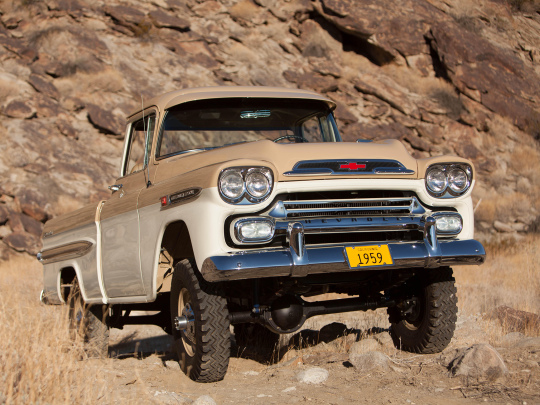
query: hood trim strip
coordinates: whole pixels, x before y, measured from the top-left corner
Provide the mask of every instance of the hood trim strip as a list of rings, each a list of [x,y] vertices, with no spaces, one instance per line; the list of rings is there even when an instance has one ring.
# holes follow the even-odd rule
[[[415,174],[414,170],[407,169],[403,164],[395,160],[377,159],[333,159],[329,160],[312,160],[300,161],[296,163],[291,171],[283,173],[284,176],[299,176],[332,175],[408,175]],[[372,169],[362,170],[350,170],[352,169],[343,170],[343,166],[356,165],[360,163],[364,167]]]

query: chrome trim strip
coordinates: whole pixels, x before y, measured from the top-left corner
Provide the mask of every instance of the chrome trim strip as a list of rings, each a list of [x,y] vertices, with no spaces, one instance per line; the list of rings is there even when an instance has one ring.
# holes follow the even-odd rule
[[[410,175],[416,173],[412,170],[404,169],[399,169],[397,167],[395,171],[391,171],[388,169],[376,169],[372,172],[334,172],[330,170],[326,171],[319,170],[310,172],[304,171],[301,172],[297,171],[290,171],[282,173],[285,176],[317,176],[340,175],[397,175]]]
[[[353,232],[357,233],[366,232],[415,230],[424,231],[426,222],[426,218],[422,216],[399,216],[395,217],[356,217],[334,218],[314,218],[295,221],[303,226],[305,234],[324,234]],[[275,230],[276,235],[285,233],[287,231],[290,221],[276,221]]]
[[[352,199],[318,200],[279,201],[278,201],[269,212],[268,215],[275,218],[287,218],[289,214],[295,214],[325,212],[355,212],[378,211],[383,214],[393,211],[404,210],[408,210],[410,214],[424,214],[426,211],[419,202],[416,197],[406,197],[402,198]],[[398,203],[401,205],[391,205],[385,206],[384,203]],[[341,207],[335,207],[335,205],[344,205]],[[301,208],[302,205],[307,206],[307,208]],[[358,205],[348,207],[345,205]],[[320,206],[316,208],[310,208],[314,206]],[[323,206],[328,204],[328,208]]]
[[[87,241],[77,241],[71,243],[44,250],[38,254],[38,260],[43,264],[48,264],[76,258],[86,255],[91,249],[94,243]]]
[[[102,295],[102,300],[103,304],[108,304],[109,300],[106,291],[104,283],[103,271],[102,266],[102,238],[101,236],[102,232],[101,227],[101,212],[102,208],[105,203],[103,200],[97,207],[95,221],[97,232],[96,259],[97,275],[100,291]]]
[[[202,265],[201,272],[206,281],[210,282],[270,277],[306,276],[312,274],[377,270],[381,271],[408,268],[433,268],[452,265],[478,265],[483,263],[485,259],[485,250],[480,242],[472,239],[466,240],[438,241],[436,250],[427,241],[413,242],[388,243],[394,264],[390,265],[374,267],[350,268],[345,257],[344,245],[312,248],[306,248],[302,263],[297,263],[292,255],[290,248],[233,253],[225,256],[215,256],[207,258]],[[347,245],[347,247],[374,245],[374,242]],[[430,239],[434,236],[430,233]]]
[[[44,293],[44,292],[43,288],[40,293],[40,298],[39,296],[40,303],[45,304],[47,304],[47,299]]]
[[[387,175],[402,174],[406,175],[415,174],[414,170],[407,169],[401,162],[389,159],[328,159],[324,160],[312,160],[300,161],[296,163],[291,171],[282,174],[286,176],[311,175],[370,175],[374,174]],[[381,167],[374,167],[368,170],[365,166],[363,170],[355,169],[349,169],[349,171],[336,171],[331,167],[323,167],[303,168],[300,166],[313,164],[326,165],[330,166],[339,164],[341,169],[343,169],[341,166],[353,164],[361,163],[363,166],[374,165],[378,163],[382,165]],[[384,164],[390,164],[395,164],[395,167],[384,167]]]

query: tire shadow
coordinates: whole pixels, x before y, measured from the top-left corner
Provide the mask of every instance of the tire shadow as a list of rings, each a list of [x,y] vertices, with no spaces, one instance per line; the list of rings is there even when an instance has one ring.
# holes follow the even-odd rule
[[[270,364],[274,364],[280,362],[287,353],[292,350],[301,350],[309,347],[313,347],[323,343],[328,344],[341,339],[344,340],[344,348],[369,336],[389,331],[387,329],[375,327],[365,330],[349,328],[343,323],[335,322],[326,325],[319,330],[309,329],[304,329],[292,334],[281,335],[279,343],[269,349],[260,344],[260,342],[248,343],[243,346],[237,345],[233,337],[231,348],[231,357],[249,359],[265,365]]]
[[[152,355],[157,354],[163,361],[176,359],[176,355],[172,356],[173,340],[171,336],[160,330],[150,332],[142,328],[143,334],[140,329],[130,328],[130,330],[121,330],[113,329],[111,335],[109,347],[109,357],[119,359],[134,358],[143,359]]]

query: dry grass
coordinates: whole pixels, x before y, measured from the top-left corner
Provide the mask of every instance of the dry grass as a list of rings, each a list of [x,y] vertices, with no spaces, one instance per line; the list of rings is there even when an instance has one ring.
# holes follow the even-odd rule
[[[494,245],[486,245],[487,259],[485,264],[479,267],[467,266],[455,268],[455,275],[458,286],[459,306],[462,313],[469,315],[488,313],[499,306],[504,305],[520,310],[540,314],[540,235],[530,235],[520,242]]]
[[[512,169],[521,176],[524,176],[530,178],[536,177],[538,170],[538,163],[540,160],[540,152],[532,139],[527,146],[521,143],[516,146],[512,153],[512,158],[509,162]]]
[[[84,355],[81,345],[71,340],[68,333],[66,312],[60,308],[40,305],[38,297],[41,286],[40,266],[36,262],[22,257],[0,265],[1,280],[0,285],[0,342],[0,404],[67,403],[94,404],[107,393],[107,384],[96,368],[88,370],[78,359]]]
[[[38,296],[41,285],[41,265],[29,258],[16,258],[0,265],[0,379],[0,404],[49,403],[71,403],[86,404],[124,402],[135,403],[149,401],[152,395],[139,376],[137,370],[131,370],[140,382],[130,387],[113,382],[117,360],[79,360],[85,356],[81,344],[71,340],[68,333],[66,311],[61,307],[39,305]],[[487,245],[488,260],[482,267],[466,266],[454,269],[458,286],[459,306],[461,316],[472,316],[489,312],[502,305],[529,312],[540,314],[540,235],[530,235],[518,244]],[[377,330],[372,328],[386,329],[388,325],[385,309],[363,313],[338,314],[310,319],[304,326],[316,331],[331,322],[340,322],[355,330],[354,333],[313,349],[337,353],[346,353],[353,342]],[[289,347],[289,352],[281,360],[293,358],[302,350],[310,349],[311,344]],[[492,322],[493,339],[507,332],[496,323]]]

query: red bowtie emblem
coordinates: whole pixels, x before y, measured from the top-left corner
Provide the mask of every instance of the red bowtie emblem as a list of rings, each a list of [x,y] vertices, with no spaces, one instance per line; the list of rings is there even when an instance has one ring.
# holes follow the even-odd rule
[[[344,169],[355,170],[364,169],[366,168],[366,164],[360,164],[353,162],[351,163],[345,164],[341,164],[340,167],[340,169]]]

